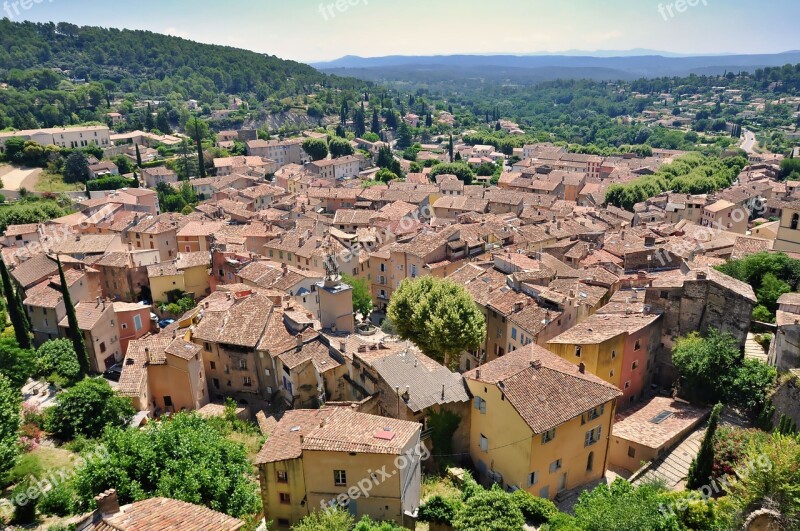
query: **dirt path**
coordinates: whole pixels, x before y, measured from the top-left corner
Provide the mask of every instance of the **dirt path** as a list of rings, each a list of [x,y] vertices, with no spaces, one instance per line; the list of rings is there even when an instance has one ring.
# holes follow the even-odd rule
[[[16,167],[9,165],[0,167],[0,178],[2,181],[4,190],[18,191],[22,186],[30,190],[34,190],[37,181],[40,173],[42,172],[42,168],[25,168]]]

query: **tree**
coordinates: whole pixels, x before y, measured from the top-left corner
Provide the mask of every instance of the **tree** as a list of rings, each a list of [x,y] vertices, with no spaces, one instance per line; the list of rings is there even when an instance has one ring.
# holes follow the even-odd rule
[[[202,144],[202,138],[208,135],[208,125],[206,122],[198,120],[195,115],[192,120],[186,124],[186,131],[195,141],[197,153],[198,169],[200,178],[206,178],[206,172]]]
[[[398,126],[397,131],[397,137],[396,146],[399,150],[403,150],[407,148],[412,145],[413,139],[411,131],[409,127],[405,121],[401,121]]]
[[[760,361],[744,359],[735,340],[728,334],[722,334],[713,328],[705,339],[696,332],[679,339],[673,349],[673,363],[678,371],[681,396],[707,403],[719,401],[733,405],[743,410],[755,418],[760,414],[767,402],[767,398],[776,381],[777,375],[775,369]]]
[[[157,114],[156,119],[156,127],[161,133],[166,135],[171,133],[171,129],[167,115],[166,111],[164,109],[160,109]]]
[[[740,363],[741,355],[737,343],[733,337],[712,329],[705,339],[697,331],[678,339],[673,349],[673,363],[678,371],[681,395],[690,399],[708,403],[727,395],[735,377],[736,370]]]
[[[64,441],[71,440],[79,435],[91,438],[99,437],[107,426],[118,427],[126,426],[136,413],[129,398],[119,396],[111,387],[107,381],[101,378],[85,378],[72,387],[58,394],[52,407],[48,408],[45,419],[45,429]]]
[[[449,135],[448,147],[447,149],[449,156],[450,163],[454,163],[454,150],[453,139],[452,135],[453,134]]]
[[[120,428],[108,428],[100,440],[108,455],[107,459],[87,460],[87,464],[78,471],[74,481],[80,509],[85,510],[93,504],[92,497],[109,488],[116,489],[121,503],[125,504],[137,500],[158,495],[206,506],[235,517],[257,513],[260,507],[257,483],[251,479],[252,465],[242,444],[230,440],[210,422],[195,414],[182,412],[173,416],[167,421],[153,421],[141,430],[128,430]]]
[[[371,132],[379,136],[381,129],[378,112],[377,108],[373,109],[371,128]]]
[[[6,305],[8,313],[15,335],[17,342],[21,348],[28,349],[31,347],[29,327],[27,317],[23,314],[21,309],[22,305],[18,299],[18,294],[13,286],[4,260],[0,258],[0,277],[6,301]],[[5,323],[2,323],[2,328],[5,328]]]
[[[60,280],[60,285],[69,325],[69,335],[80,366],[80,376],[85,376],[90,372],[91,368],[89,356],[84,343],[83,333],[79,326],[68,285],[66,281],[62,265],[58,257],[57,262]]]
[[[77,382],[81,375],[80,363],[78,361],[72,342],[68,339],[63,338],[47,341],[40,346],[35,352],[36,360],[36,370],[37,376],[47,378],[51,381],[68,386],[72,385]]]
[[[84,152],[78,151],[73,151],[65,160],[63,171],[63,178],[66,183],[82,183],[87,181],[90,175],[88,161],[88,160]]]
[[[355,311],[361,314],[364,318],[368,317],[372,310],[373,305],[369,285],[366,280],[347,275],[342,275],[342,281],[346,284],[352,287],[352,292],[353,306]]]
[[[761,280],[761,286],[757,292],[757,298],[760,304],[764,305],[771,314],[775,312],[778,306],[777,301],[783,293],[788,293],[792,291],[792,287],[787,283],[779,279],[772,273],[766,273]]]
[[[307,138],[302,144],[302,149],[311,157],[312,161],[316,161],[324,159],[328,156],[328,146],[324,140],[316,138]]]
[[[26,141],[23,137],[11,137],[6,140],[4,145],[5,149],[5,156],[7,161],[14,163],[21,163],[24,155],[23,153]]]
[[[647,483],[635,487],[625,480],[618,477],[611,485],[601,484],[592,490],[582,492],[574,509],[575,519],[571,521],[567,519],[559,518],[549,524],[550,531],[620,531],[637,530],[660,531],[679,531],[683,529],[675,514],[660,511],[666,490],[661,483]]]
[[[356,109],[354,113],[354,132],[357,137],[362,137],[366,130],[366,119],[363,101],[361,107]]]
[[[794,435],[776,434],[771,435],[764,444],[753,444],[747,450],[740,462],[752,464],[731,486],[728,493],[736,508],[745,517],[755,507],[762,507],[766,501],[788,521],[787,529],[796,529],[800,516],[800,466],[800,438]]]
[[[395,326],[398,335],[403,339],[411,340],[422,349],[425,354],[449,366],[458,362],[458,357],[463,351],[477,348],[486,337],[486,323],[483,315],[476,305],[472,297],[463,286],[449,280],[425,276],[417,279],[405,279],[393,295],[387,310],[387,316]]]
[[[474,174],[471,168],[465,163],[455,162],[453,163],[449,163],[439,164],[434,167],[430,173],[429,177],[433,180],[439,175],[449,174],[456,175],[456,177],[467,185],[471,184],[474,178]]]
[[[525,521],[521,511],[516,505],[509,503],[508,494],[495,485],[490,491],[483,490],[467,499],[463,506],[453,518],[453,527],[458,531],[470,531],[474,530],[489,531],[520,531],[524,529]]]
[[[21,395],[18,390],[7,377],[0,373],[0,477],[6,474],[14,465],[19,451],[18,440],[20,421]]]
[[[328,143],[328,148],[332,157],[337,158],[349,155],[353,155],[355,151],[351,143],[345,139],[337,136],[330,139]]]
[[[29,349],[22,349],[13,337],[0,337],[0,373],[7,377],[15,388],[20,389],[30,377],[34,376],[36,371],[35,358],[33,351]]]
[[[399,179],[399,176],[387,168],[381,168],[375,175],[375,180],[385,183],[387,183],[393,180]]]
[[[142,166],[142,160],[140,151],[139,146],[137,143],[135,146],[136,159],[137,167],[141,168]]]
[[[380,168],[386,169],[399,177],[403,174],[401,165],[399,161],[395,159],[390,148],[387,146],[382,146],[379,150],[376,161],[376,165]]]
[[[714,439],[719,422],[721,412],[723,405],[718,403],[714,407],[709,418],[707,429],[697,455],[692,461],[689,470],[687,480],[687,489],[697,489],[711,481],[712,477],[715,458],[714,447]]]
[[[305,517],[292,527],[292,531],[352,531],[354,524],[354,519],[349,513],[338,509],[314,511]]]

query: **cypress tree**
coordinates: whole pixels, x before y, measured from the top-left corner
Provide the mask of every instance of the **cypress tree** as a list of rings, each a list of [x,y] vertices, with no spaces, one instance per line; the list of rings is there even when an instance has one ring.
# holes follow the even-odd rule
[[[21,348],[26,349],[31,348],[29,329],[27,318],[21,310],[22,306],[17,294],[13,288],[7,268],[5,264],[4,260],[0,259],[0,275],[2,279],[3,288],[6,299],[8,313],[12,326],[14,330],[17,342]]]
[[[136,156],[137,166],[141,168],[142,164],[142,161],[140,152],[138,144],[136,144],[135,147]]]
[[[376,134],[380,134],[380,124],[377,109],[373,109],[372,122],[371,127],[371,131]]]
[[[452,134],[449,137],[448,149],[449,157],[451,163],[454,162],[454,150]]]
[[[79,327],[77,319],[62,266],[59,258],[57,258],[58,269],[62,294],[66,310],[69,327],[69,335],[78,359],[82,376],[86,376],[90,371],[90,364],[88,354],[84,342],[83,335]]]
[[[198,167],[199,177],[202,178],[206,178],[206,173],[204,163],[203,152],[199,128],[197,125],[197,119],[195,116],[194,120],[195,126],[195,139],[197,147],[198,161],[199,169]]]
[[[691,463],[686,484],[687,489],[696,489],[708,483],[713,472],[714,456],[714,438],[717,429],[722,408],[722,404],[716,404],[713,409],[710,416],[707,429],[697,456]]]

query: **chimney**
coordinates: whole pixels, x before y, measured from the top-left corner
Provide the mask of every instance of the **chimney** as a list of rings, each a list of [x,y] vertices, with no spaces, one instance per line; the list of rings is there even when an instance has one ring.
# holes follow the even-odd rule
[[[104,517],[116,514],[120,511],[120,508],[116,489],[108,489],[94,498],[97,504],[98,510]]]
[[[340,341],[340,349],[339,347],[340,352],[345,353],[346,351],[346,341]]]
[[[532,368],[537,369],[541,368],[542,364],[540,359],[533,359],[535,360],[531,360],[530,365]]]
[[[445,398],[445,384],[442,384],[442,388],[441,399],[444,400]]]
[[[303,344],[303,338],[302,334],[298,334],[296,337],[296,345],[298,348],[302,348]]]
[[[479,379],[480,379],[481,373],[480,367],[479,366],[476,370],[476,378]]]
[[[581,362],[578,367],[579,371],[581,374],[585,374],[586,368],[585,363]]]
[[[696,274],[696,278],[699,280],[705,280],[707,277],[707,272],[703,271],[697,271]]]

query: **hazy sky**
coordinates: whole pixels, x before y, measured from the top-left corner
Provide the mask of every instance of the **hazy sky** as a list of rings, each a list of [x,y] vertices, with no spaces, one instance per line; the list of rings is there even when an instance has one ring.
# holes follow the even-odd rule
[[[495,0],[217,0],[137,0],[131,3],[114,0],[2,0],[3,15],[15,20],[66,21],[83,25],[152,30],[204,42],[236,46],[300,61],[330,60],[341,56],[424,55],[464,53],[528,53],[573,50],[622,50],[644,48],[683,53],[767,53],[800,49],[800,35],[795,28],[800,15],[799,0]]]

